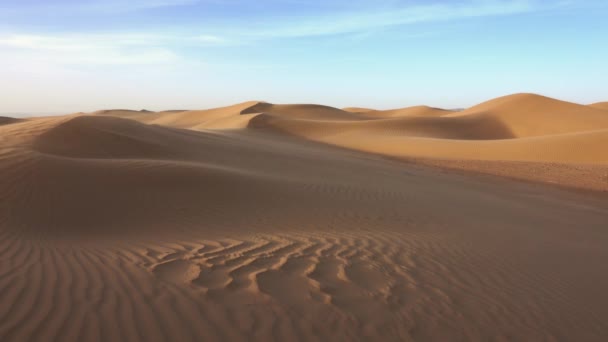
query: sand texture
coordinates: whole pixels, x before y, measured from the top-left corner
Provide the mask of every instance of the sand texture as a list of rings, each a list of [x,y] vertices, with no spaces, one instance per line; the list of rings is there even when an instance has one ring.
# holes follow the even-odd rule
[[[583,106],[527,93],[499,98],[459,112],[423,106],[383,111],[361,108],[338,109],[319,105],[278,105],[262,102],[250,102],[209,110],[159,112],[118,110],[31,119],[0,118],[0,341],[608,341],[608,193],[608,111],[596,105]],[[580,190],[533,183],[546,182]],[[501,176],[478,176],[477,172]]]

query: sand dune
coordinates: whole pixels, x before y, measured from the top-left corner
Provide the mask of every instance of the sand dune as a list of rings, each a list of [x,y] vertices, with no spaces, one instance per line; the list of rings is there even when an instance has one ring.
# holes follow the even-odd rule
[[[248,123],[255,115],[263,113],[297,119],[305,119],[326,121],[331,120],[347,121],[368,119],[367,117],[335,108],[321,105],[277,105],[264,102],[252,101],[231,106],[206,110],[174,111],[147,113],[119,110],[94,112],[93,116],[101,114],[131,119],[146,123],[181,128],[196,129],[230,129],[247,127]]]
[[[511,132],[495,121],[473,120],[469,118],[451,122],[444,120],[437,124],[431,120],[393,121],[374,121],[369,124],[365,123],[343,123],[322,124],[313,121],[285,120],[271,116],[263,115],[251,120],[250,127],[259,128],[270,128],[274,130],[335,145],[363,151],[401,157],[423,157],[449,159],[490,160],[589,163],[608,164],[608,154],[604,153],[608,142],[608,129],[566,134],[514,139],[510,139]]]
[[[249,114],[264,113],[279,116],[284,116],[295,119],[328,120],[357,120],[365,118],[356,113],[350,112],[327,106],[302,104],[296,105],[279,105],[261,102],[242,110],[240,114]]]
[[[170,115],[164,115],[151,121],[151,123],[161,125],[174,127],[195,129],[197,127],[238,116],[245,110],[255,105],[260,102],[251,101],[231,106],[206,110],[198,110],[186,111],[179,113],[174,113]]]
[[[464,111],[441,116],[418,116],[394,118],[381,118],[365,121],[332,121],[304,120],[265,114],[252,119],[249,127],[270,129],[317,141],[364,151],[399,157],[422,157],[448,159],[526,161],[535,162],[588,163],[608,164],[608,155],[604,152],[608,142],[608,116],[604,111],[530,94],[519,94],[492,100]]]
[[[608,102],[599,102],[597,103],[595,103],[588,106],[599,109],[608,110]]]
[[[20,121],[22,120],[10,117],[6,117],[0,116],[0,125],[5,125],[15,123]]]
[[[421,117],[417,116],[412,117],[388,118],[360,121],[326,121],[294,119],[290,118],[286,119],[267,114],[261,114],[251,121],[251,127],[259,128],[272,126],[294,134],[299,134],[307,137],[314,136],[343,136],[354,133],[356,134],[375,135],[391,137],[425,137],[443,139],[479,140],[507,139],[512,138],[511,131],[494,118],[478,116],[455,118]]]
[[[516,94],[492,100],[451,115],[455,116],[482,115],[491,116],[503,122],[513,133],[517,137],[526,137],[568,133],[604,129],[608,129],[608,117],[605,112],[591,107],[567,102],[532,94]]]
[[[115,109],[113,110],[102,110],[91,113],[88,115],[101,116],[116,117],[135,120],[142,122],[150,122],[165,116],[177,114],[184,111],[169,111],[155,112],[144,110],[137,111],[131,110]]]
[[[428,107],[375,113],[356,109],[343,110],[317,105],[275,105],[256,101],[211,110],[154,112],[118,110],[23,120],[7,120],[0,128],[0,340],[5,341],[467,341],[507,340],[550,341],[604,341],[608,337],[607,266],[600,261],[608,257],[608,203],[605,192],[578,192],[498,178],[478,177],[415,164],[411,161],[509,176],[531,173],[536,181],[549,181],[601,190],[607,166],[608,131],[599,115],[605,111],[530,95],[517,95],[492,101],[461,112],[437,115]]]
[[[359,113],[368,112],[374,111],[374,109],[358,107],[346,107],[341,109],[344,111],[355,113]]]
[[[452,113],[452,111],[426,106],[415,106],[411,107],[389,110],[369,110],[360,112],[368,116],[375,117],[392,117],[415,116],[441,116],[446,115]]]

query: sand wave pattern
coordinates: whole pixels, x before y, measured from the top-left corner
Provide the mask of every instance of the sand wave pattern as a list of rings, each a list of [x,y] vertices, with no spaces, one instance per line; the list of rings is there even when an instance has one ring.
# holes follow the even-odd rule
[[[95,340],[109,341],[290,340],[470,340],[524,336],[531,340],[550,340],[568,337],[575,332],[584,340],[601,340],[608,328],[597,312],[583,310],[566,292],[572,285],[547,275],[526,273],[513,262],[434,235],[361,232],[356,234],[301,234],[257,236],[242,240],[232,239],[181,242],[152,246],[135,244],[128,248],[79,248],[20,241],[2,247],[3,260],[11,259],[11,264],[3,263],[0,333],[7,341],[36,341],[49,340],[72,341]]]

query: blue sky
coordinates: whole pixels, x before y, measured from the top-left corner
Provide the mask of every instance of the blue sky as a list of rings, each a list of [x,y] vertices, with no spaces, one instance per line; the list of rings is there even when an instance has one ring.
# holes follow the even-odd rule
[[[497,96],[518,92],[533,92],[581,103],[608,101],[608,0],[455,0],[451,1],[345,0],[257,0],[0,0],[0,112],[64,112],[87,111],[105,108],[161,109],[214,107],[249,100],[263,100],[279,103],[321,103],[338,107],[353,106],[388,108],[425,104],[450,108],[466,107]]]

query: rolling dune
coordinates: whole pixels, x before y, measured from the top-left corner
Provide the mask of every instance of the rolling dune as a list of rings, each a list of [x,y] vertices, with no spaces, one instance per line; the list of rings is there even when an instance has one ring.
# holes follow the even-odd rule
[[[358,108],[350,108],[344,109],[351,111],[361,113],[371,117],[392,117],[415,116],[441,116],[446,115],[452,113],[452,111],[426,106],[416,106],[404,108],[389,110],[374,110]]]
[[[357,120],[364,119],[364,117],[355,113],[346,111],[331,107],[319,105],[298,104],[294,105],[279,105],[262,102],[260,102],[241,111],[241,114],[248,114],[265,113],[277,116],[283,116],[295,119],[304,119],[319,120],[323,121],[328,120]]]
[[[496,121],[465,116],[451,122],[452,118],[440,118],[439,123],[429,118],[410,120],[361,122],[335,123],[330,124],[290,119],[286,120],[268,115],[261,115],[250,121],[250,127],[271,129],[335,145],[363,151],[401,157],[423,157],[445,159],[490,160],[589,163],[608,164],[608,155],[605,151],[608,143],[608,129],[575,133],[512,139],[510,130]]]
[[[532,94],[516,94],[491,100],[465,110],[456,112],[439,110],[441,115],[425,114],[425,106],[405,108],[402,112],[409,113],[418,111],[419,115],[377,115],[374,119],[346,121],[342,120],[324,121],[295,118],[264,113],[253,118],[249,123],[249,127],[269,131],[279,132],[324,143],[392,157],[412,159],[430,165],[450,167],[457,164],[459,169],[467,169],[505,176],[500,164],[491,162],[518,162],[543,163],[542,168],[531,164],[528,169],[519,167],[511,168],[511,177],[589,189],[608,190],[608,181],[603,181],[606,170],[588,165],[608,165],[608,155],[605,151],[608,137],[608,116],[604,110],[562,101]],[[569,169],[569,164],[581,165],[594,173],[593,178],[597,180],[591,183],[571,177],[554,177],[561,170]],[[349,110],[371,117],[373,112],[358,107]],[[467,163],[455,163],[465,159]],[[545,170],[539,176],[538,169]]]
[[[21,121],[20,119],[16,119],[16,118],[0,116],[0,125],[5,125],[15,123]]]
[[[590,107],[591,107],[599,109],[608,110],[608,102],[599,102],[597,103],[591,104]]]
[[[524,178],[603,191],[607,167],[608,111],[527,94],[501,98],[457,113],[423,106],[391,111],[343,110],[317,105],[275,105],[263,102],[248,102],[218,109],[156,112],[117,110],[54,117],[0,121],[0,341],[348,341],[604,341],[608,336],[608,302],[606,296],[608,266],[602,261],[608,257],[608,204],[606,192],[575,191],[500,178],[445,171],[424,164]]]
[[[508,126],[516,137],[526,137],[570,133],[603,129],[608,129],[608,118],[605,112],[591,107],[567,102],[533,94],[515,94],[491,100],[463,111],[450,115],[455,116],[466,116],[474,114],[479,114],[494,117]]]

